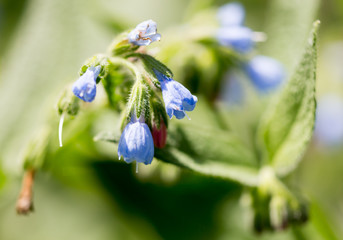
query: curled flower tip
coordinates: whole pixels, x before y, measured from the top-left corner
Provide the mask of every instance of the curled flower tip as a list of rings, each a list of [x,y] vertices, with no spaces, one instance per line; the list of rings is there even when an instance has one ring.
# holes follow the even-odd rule
[[[140,119],[136,119],[136,117],[132,117],[131,122],[127,124],[120,138],[118,146],[118,154],[119,160],[123,156],[125,162],[130,163],[134,161],[138,164],[139,163],[143,163],[146,165],[151,164],[154,154],[154,145],[152,136],[148,125],[144,122],[144,118],[140,116]]]
[[[22,188],[16,205],[16,210],[18,214],[27,214],[32,211],[33,211],[33,188],[34,174],[34,170],[29,170],[25,173],[22,184]]]
[[[91,102],[94,100],[96,93],[96,80],[100,72],[101,68],[101,66],[98,66],[94,67],[89,67],[85,73],[81,76],[79,78],[73,85],[72,90],[75,95],[76,96],[82,100],[86,102]]]
[[[62,134],[64,119],[64,113],[62,113],[60,118],[59,127],[59,143],[60,147],[64,146],[62,144]]]
[[[256,88],[262,92],[265,92],[269,90],[273,89],[277,87],[282,83],[286,76],[285,70],[281,63],[274,59],[269,57],[263,56],[257,56],[252,59],[245,65],[244,69],[247,74]]]
[[[137,25],[135,29],[131,31],[128,35],[128,38],[129,42],[135,45],[144,46],[150,45],[151,43],[155,41],[159,41],[161,37],[161,35],[157,33],[157,23],[152,20],[147,20]]]
[[[167,113],[170,118],[174,115],[178,119],[182,119],[186,116],[185,111],[193,111],[195,107],[198,100],[196,96],[192,95],[188,89],[178,82],[177,82],[154,69],[154,72],[161,84],[162,93]]]
[[[237,51],[242,53],[246,53],[250,51],[254,46],[254,33],[249,28],[240,26],[235,26],[231,27],[225,28],[220,28],[217,33],[217,39],[220,44],[224,46],[229,47]]]
[[[243,25],[245,17],[245,12],[244,8],[240,3],[234,2],[233,3],[229,3],[222,6],[218,9],[217,15],[220,25],[227,27],[232,26],[236,26]]]

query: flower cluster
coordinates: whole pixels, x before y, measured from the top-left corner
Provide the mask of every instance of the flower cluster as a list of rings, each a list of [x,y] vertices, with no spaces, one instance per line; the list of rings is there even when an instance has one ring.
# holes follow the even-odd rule
[[[266,39],[265,33],[254,32],[249,28],[244,26],[245,11],[242,5],[238,3],[230,3],[220,7],[217,13],[217,17],[221,26],[217,33],[217,40],[222,45],[231,48],[239,53],[246,54],[252,52],[255,42],[262,41]],[[256,88],[263,93],[280,86],[286,75],[283,67],[281,63],[274,59],[266,56],[259,56],[261,55],[253,57],[249,60],[243,63],[242,68],[243,71],[248,77]]]
[[[120,138],[118,146],[118,156],[120,160],[123,156],[124,162],[131,163],[136,160],[138,169],[138,163],[151,164],[154,156],[154,145],[158,148],[163,148],[166,144],[168,115],[171,119],[173,115],[178,119],[183,119],[186,115],[185,111],[190,111],[194,110],[198,98],[194,96],[183,85],[173,80],[169,68],[168,73],[163,70],[168,68],[149,55],[139,53],[135,52],[139,46],[146,46],[155,41],[159,41],[161,36],[157,31],[156,23],[150,19],[139,24],[123,39],[117,39],[111,52],[114,56],[105,57],[101,55],[94,57],[81,68],[81,75],[77,81],[73,84],[72,89],[75,96],[86,102],[92,102],[96,96],[96,85],[102,78],[105,89],[109,95],[114,94],[113,83],[105,77],[111,71],[109,66],[113,65],[115,70],[118,64],[129,68],[134,73],[136,78],[132,87],[130,95],[126,104],[126,112],[129,114],[125,121],[128,122],[125,127]],[[127,51],[132,51],[130,56],[142,57],[144,56],[150,60],[147,66],[149,71],[155,74],[150,76],[156,79],[159,84],[165,105],[165,110],[163,107],[163,103],[159,100],[158,93],[153,93],[156,89],[152,81],[146,79],[147,73],[141,73],[142,70],[138,68],[124,56],[117,57],[123,48]],[[153,118],[149,118],[152,114]]]

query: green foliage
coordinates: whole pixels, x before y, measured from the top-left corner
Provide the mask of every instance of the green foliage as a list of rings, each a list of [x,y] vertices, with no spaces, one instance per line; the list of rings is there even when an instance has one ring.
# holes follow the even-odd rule
[[[131,73],[128,69],[123,66],[117,65],[119,66],[113,66],[112,69],[103,80],[102,82],[105,89],[106,93],[109,103],[114,109],[119,110],[124,108],[127,101],[128,100],[124,97],[127,96],[130,91],[130,87],[132,86],[132,82],[133,78]]]
[[[283,175],[288,173],[293,170],[304,153],[309,142],[312,136],[315,118],[315,112],[316,104],[315,95],[316,69],[317,33],[319,25],[319,21],[315,21],[312,35],[307,46],[304,54],[295,72],[282,91],[273,102],[270,107],[262,118],[259,129],[258,141],[262,140],[261,147],[265,147],[265,151],[262,152],[265,162],[273,165],[277,173]]]
[[[171,70],[161,62],[156,59],[153,57],[147,54],[137,53],[133,54],[132,54],[129,56],[136,57],[137,57],[141,59],[145,68],[145,69],[149,75],[150,78],[153,82],[155,86],[159,86],[159,82],[156,78],[154,71],[154,69],[158,71],[164,75],[171,78],[173,77],[173,74]]]
[[[37,134],[31,141],[28,145],[26,151],[24,155],[24,169],[39,169],[43,166],[44,162],[46,156],[48,151],[48,146],[50,141],[51,131],[51,127],[47,126],[43,128]]]

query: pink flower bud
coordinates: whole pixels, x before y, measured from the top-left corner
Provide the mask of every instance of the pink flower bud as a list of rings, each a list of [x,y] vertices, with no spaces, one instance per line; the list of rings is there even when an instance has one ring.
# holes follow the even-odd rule
[[[153,122],[152,133],[153,139],[155,147],[159,148],[163,148],[166,144],[167,134],[167,128],[163,120],[161,118],[160,124],[160,128],[158,128],[154,121],[154,124]]]

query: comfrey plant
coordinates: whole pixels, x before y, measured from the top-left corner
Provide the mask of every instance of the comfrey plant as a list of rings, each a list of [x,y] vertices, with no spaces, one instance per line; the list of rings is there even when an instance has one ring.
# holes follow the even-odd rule
[[[171,71],[164,65],[149,55],[141,53],[136,46],[146,46],[156,41],[160,41],[161,36],[157,31],[157,26],[154,21],[148,20],[139,24],[125,37],[116,39],[112,47],[110,56],[104,55],[97,55],[85,64],[81,69],[81,77],[72,85],[72,90],[75,96],[86,102],[91,102],[95,99],[96,93],[96,85],[102,78],[110,99],[115,87],[111,85],[111,71],[115,71],[117,66],[122,66],[127,68],[134,73],[135,81],[131,88],[128,100],[125,108],[126,116],[123,121],[124,125],[127,123],[119,141],[118,148],[118,155],[119,159],[123,158],[125,162],[130,163],[136,160],[138,173],[138,163],[151,164],[154,156],[154,141],[149,126],[153,125],[155,132],[161,131],[161,126],[164,133],[155,138],[156,144],[159,148],[163,148],[166,142],[166,126],[167,120],[164,113],[167,113],[171,119],[174,114],[178,120],[185,117],[185,111],[190,111],[194,110],[197,100],[183,85],[173,80]],[[165,110],[162,110],[162,104],[160,100],[158,91],[162,91],[165,106]],[[134,64],[136,59],[141,59],[143,63],[144,67],[140,68]],[[134,59],[133,64],[129,59]],[[150,103],[154,101],[154,105]]]
[[[256,34],[244,25],[245,12],[241,4],[234,3],[219,8],[217,17],[213,14],[208,17],[213,20],[203,21],[198,24],[188,24],[172,31],[169,38],[167,33],[161,38],[154,21],[150,20],[142,22],[133,29],[117,36],[106,53],[96,55],[87,60],[80,70],[78,79],[64,93],[58,103],[58,111],[60,115],[59,138],[62,146],[62,129],[64,120],[69,121],[73,118],[74,126],[67,125],[68,135],[65,139],[66,146],[81,139],[92,139],[89,135],[98,130],[107,110],[115,116],[111,124],[112,132],[106,129],[95,137],[96,140],[103,140],[114,144],[110,152],[111,159],[120,159],[127,163],[136,163],[136,173],[140,164],[148,165],[157,160],[202,174],[237,182],[243,186],[249,199],[248,207],[252,213],[253,226],[256,231],[283,229],[290,225],[302,223],[308,218],[307,201],[290,190],[284,177],[296,168],[310,141],[314,127],[316,102],[315,95],[317,33],[319,22],[315,22],[312,33],[298,64],[292,73],[286,75],[284,68],[277,60],[259,55],[254,47],[264,34]],[[45,159],[66,148],[52,149],[48,148],[58,136],[51,135],[51,125],[43,138],[32,143],[38,148],[30,147],[25,159],[25,182],[18,206],[18,212],[25,213],[32,210],[32,187],[34,172],[41,167]],[[263,98],[258,94],[246,94],[246,99],[254,95],[253,104],[240,105],[233,114],[218,101],[224,75],[231,70],[243,72],[250,80],[238,87],[228,87],[237,93],[237,99],[251,84],[258,92],[274,94],[273,90],[282,85],[278,92],[271,98]],[[149,45],[161,39],[167,40],[151,51]],[[100,155],[108,157],[109,153],[104,154],[98,147],[99,142],[92,149]],[[91,140],[86,144],[79,141],[87,149],[94,144]],[[185,119],[192,110],[193,120],[190,122]],[[75,130],[76,125],[83,125],[82,130]],[[150,54],[155,52],[160,61]],[[174,116],[182,121],[173,120],[169,123]],[[70,137],[74,130],[77,137]],[[146,166],[150,170],[156,166]],[[143,170],[134,176],[142,175]],[[173,69],[174,75],[166,65]]]

